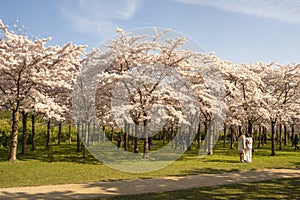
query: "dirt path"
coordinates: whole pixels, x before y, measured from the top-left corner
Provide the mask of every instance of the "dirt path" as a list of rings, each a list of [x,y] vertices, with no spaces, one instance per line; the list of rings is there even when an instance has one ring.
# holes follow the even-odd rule
[[[260,170],[240,172],[219,174],[203,174],[178,177],[170,177],[147,179],[130,180],[120,181],[100,182],[85,184],[48,185],[48,186],[27,187],[9,188],[4,188],[0,189],[0,199],[21,199],[25,200],[34,199],[83,199],[104,196],[135,194],[154,192],[159,192],[177,190],[203,187],[239,183],[250,182],[283,178],[287,178],[300,177],[300,169],[267,169],[265,170]]]

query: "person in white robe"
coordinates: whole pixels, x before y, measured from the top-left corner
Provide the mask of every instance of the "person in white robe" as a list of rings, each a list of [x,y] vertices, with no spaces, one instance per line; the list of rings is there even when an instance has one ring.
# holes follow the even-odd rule
[[[244,153],[246,144],[245,143],[245,135],[242,133],[241,132],[238,138],[238,152],[240,156],[240,162],[244,162]]]
[[[252,148],[253,142],[252,137],[248,134],[247,134],[245,139],[245,143],[246,147],[244,153],[244,161],[250,163],[252,162],[252,150],[253,146]]]

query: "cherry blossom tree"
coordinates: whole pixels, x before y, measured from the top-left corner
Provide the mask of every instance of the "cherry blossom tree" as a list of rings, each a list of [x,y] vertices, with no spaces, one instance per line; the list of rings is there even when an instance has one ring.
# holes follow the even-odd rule
[[[131,35],[118,28],[120,36],[112,41],[111,44],[105,45],[105,52],[92,54],[92,60],[85,59],[93,66],[97,66],[98,72],[92,74],[100,74],[101,78],[92,77],[98,79],[96,94],[96,100],[97,116],[102,126],[105,125],[123,127],[125,123],[138,125],[142,125],[144,131],[141,135],[144,139],[144,145],[143,158],[148,157],[148,138],[150,134],[148,127],[152,123],[156,123],[169,124],[175,128],[184,124],[191,124],[191,121],[185,116],[188,109],[181,106],[188,105],[187,101],[197,103],[190,98],[192,89],[189,85],[188,81],[182,81],[188,78],[187,70],[192,71],[196,66],[194,61],[197,55],[191,51],[183,49],[182,45],[186,42],[184,38],[178,38],[174,39],[166,38],[165,35],[168,31],[158,32],[154,29],[154,35]],[[89,67],[83,67],[82,71],[86,72],[85,78],[90,79],[87,75]],[[192,108],[188,110],[195,115],[197,111]],[[183,91],[180,97],[175,93],[181,90]],[[161,115],[154,118],[153,114]]]
[[[55,97],[49,95],[52,93],[47,93],[47,90],[59,87],[71,90],[76,77],[81,59],[79,56],[83,54],[84,46],[76,46],[69,43],[63,47],[57,46],[46,46],[46,43],[52,38],[30,40],[27,36],[15,34],[13,31],[9,31],[7,27],[0,20],[0,27],[3,33],[3,37],[0,41],[0,89],[1,94],[0,101],[1,105],[8,107],[12,110],[12,133],[9,160],[13,161],[17,159],[17,150],[19,115],[20,110],[24,107],[28,107],[28,104],[35,104],[35,109],[43,109],[48,115],[52,116],[57,114],[53,110],[61,106],[55,102]]]
[[[271,155],[275,155],[275,134],[276,124],[280,124],[284,121],[290,121],[290,117],[295,115],[294,107],[297,107],[297,100],[295,99],[297,96],[297,92],[299,89],[299,80],[298,65],[292,66],[288,65],[284,65],[273,62],[269,64],[262,63],[258,63],[256,67],[251,70],[260,76],[258,77],[262,80],[262,84],[257,85],[256,87],[251,90],[261,90],[260,99],[261,99],[257,105],[260,106],[259,110],[261,110],[261,116],[269,121],[271,129]],[[280,146],[281,144],[281,134],[280,137]]]
[[[257,72],[257,67],[253,65],[249,64],[233,65],[223,65],[222,68],[223,75],[226,82],[226,88],[227,94],[226,98],[228,107],[230,111],[228,117],[232,117],[235,118],[236,125],[246,127],[247,133],[252,135],[253,124],[262,117],[264,110],[262,106],[262,93],[260,89],[263,84],[261,78]]]

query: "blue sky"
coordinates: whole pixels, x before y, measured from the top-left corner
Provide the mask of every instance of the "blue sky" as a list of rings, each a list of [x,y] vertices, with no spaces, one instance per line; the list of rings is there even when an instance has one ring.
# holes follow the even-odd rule
[[[179,32],[196,41],[208,52],[215,52],[219,58],[237,63],[276,62],[287,64],[295,62],[300,63],[300,0],[175,0],[50,0],[46,1],[36,0],[11,0],[1,2],[0,17],[5,24],[11,23],[18,19],[18,25],[28,27],[28,34],[37,35],[41,37],[53,37],[51,44],[57,44],[62,45],[71,41],[76,44],[85,44],[91,47],[95,47],[109,37],[113,36],[117,26],[125,30],[147,27],[165,27]]]

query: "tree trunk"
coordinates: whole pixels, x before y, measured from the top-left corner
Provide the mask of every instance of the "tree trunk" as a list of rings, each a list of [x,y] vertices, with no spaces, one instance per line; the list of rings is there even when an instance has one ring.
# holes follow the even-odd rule
[[[294,124],[292,124],[291,128],[291,132],[292,136],[291,134],[292,148],[294,145],[294,141],[295,133]]]
[[[224,130],[223,128],[224,134],[223,146],[225,149],[226,145],[226,133],[227,129],[225,123],[224,124]]]
[[[233,149],[234,147],[234,129],[231,125],[230,130],[230,140],[231,144],[230,145],[230,149]]]
[[[130,131],[131,129],[131,134],[132,132],[131,137],[129,135],[129,140],[131,140],[131,145],[134,145],[134,137],[135,139],[134,135],[135,135],[134,131],[134,127],[130,127],[132,128],[128,130]]]
[[[71,137],[72,129],[72,125],[73,124],[69,123],[68,128],[68,141],[70,145],[72,142],[72,135]]]
[[[114,139],[113,136],[114,138],[114,127],[111,127],[111,141],[115,140]]]
[[[168,140],[171,140],[171,148],[174,148],[174,140],[172,140],[173,136],[173,131],[174,133],[173,126],[171,126],[169,136],[170,139]],[[149,148],[150,148],[150,147],[149,146]]]
[[[85,142],[85,147],[89,147],[90,145],[90,140],[91,134],[90,130],[91,126],[90,128],[90,122],[88,122],[87,129],[87,131],[85,131],[86,135]]]
[[[58,129],[58,145],[60,145],[61,141],[61,136],[62,128],[62,124],[63,123],[59,122]]]
[[[187,142],[186,140],[187,144],[187,150],[192,150],[192,143],[191,139],[192,129],[192,124],[191,126],[190,124],[188,133],[187,138]]]
[[[13,109],[13,119],[12,128],[11,141],[10,152],[8,160],[11,161],[16,161],[17,159],[17,150],[18,136],[18,132],[19,116],[19,109],[15,109],[14,111]]]
[[[84,158],[88,157],[87,156],[86,146],[82,144],[82,146],[83,152],[82,150],[83,154],[82,153],[83,157]]]
[[[247,132],[252,138],[252,124],[253,124],[251,120],[248,120],[248,128]]]
[[[259,128],[259,132],[258,141],[258,145],[257,147],[259,150],[261,142],[262,138],[261,140],[262,136],[262,129],[261,131],[262,127],[260,125]]]
[[[170,129],[169,127],[166,133],[167,135],[167,143],[171,142],[170,141],[170,131],[171,133]]]
[[[274,138],[275,134],[275,126],[276,122],[272,120],[271,121],[271,155],[274,156],[275,156],[275,136]]]
[[[93,123],[93,127],[92,132],[92,136],[91,141],[92,139],[92,145],[96,144],[95,143],[95,139],[96,129],[96,124],[94,120]]]
[[[208,155],[213,155],[213,141],[214,133],[213,126],[210,122],[208,130]]]
[[[105,128],[105,126],[102,126],[102,143],[105,143],[106,139]]]
[[[200,121],[198,125],[197,138],[197,148],[200,149],[201,145],[201,124]]]
[[[139,133],[138,135],[139,131],[139,127],[136,123],[135,126],[135,130],[134,145],[134,153],[138,153],[139,151],[138,144],[138,140],[139,138],[138,137]]]
[[[252,132],[253,146],[258,137],[258,133],[257,128],[253,128],[253,124],[252,127]]]
[[[99,125],[99,129],[98,140],[99,145],[100,144],[102,140],[102,138],[104,135],[102,129],[101,125],[100,127]]]
[[[47,134],[46,145],[46,149],[49,150],[50,148],[51,133],[50,127],[51,129],[50,125],[51,121],[50,123],[50,119],[47,123]]]
[[[77,145],[77,152],[80,152],[81,151],[81,147],[80,132],[80,122],[77,122],[77,139],[76,137]]]
[[[88,122],[87,126],[85,123],[84,128],[83,132],[84,130],[84,135],[83,140],[84,138],[83,153],[83,158],[86,158],[87,156],[87,151],[86,147],[87,148],[89,144],[88,139],[89,141],[90,129],[90,122]]]
[[[27,139],[27,118],[28,114],[23,111],[22,114],[22,154],[25,155],[26,155]]]
[[[286,147],[287,143],[287,127],[288,126],[284,125],[284,144]]]
[[[36,115],[32,114],[31,119],[32,124],[31,122],[32,129],[31,140],[32,146],[31,147],[31,151],[35,151],[36,147],[35,136],[35,116]]]
[[[238,130],[239,135],[243,134],[242,133],[242,127],[240,126],[239,125]]]
[[[279,127],[279,150],[282,150],[282,125],[280,122]]]
[[[127,150],[126,151],[130,150],[129,149],[130,139],[130,130],[131,128],[129,123],[127,123],[126,137],[127,143],[127,148],[126,146]]]
[[[143,154],[143,158],[145,159],[149,158],[149,154],[148,139],[148,121],[146,120],[144,120],[144,128],[143,126],[144,130],[144,145]]]
[[[265,126],[263,126],[263,145],[266,145],[267,143],[267,132],[266,134],[267,130]]]
[[[275,125],[275,139],[277,146],[279,143],[279,132],[277,127]]]
[[[208,151],[208,136],[209,138],[208,133],[209,135],[208,130],[208,125],[206,121],[204,123],[204,128],[205,138],[204,145],[205,143],[205,148],[204,149],[205,153],[208,153],[209,149]]]
[[[129,124],[125,121],[124,128],[124,134],[123,138],[124,142],[124,150],[127,151],[128,151],[128,133],[129,129],[128,128]]]
[[[165,143],[165,138],[166,132],[165,128],[163,128],[162,133],[162,141],[164,145]]]
[[[176,128],[175,131],[174,137],[172,141],[173,144],[174,142],[174,149],[176,150],[178,148],[179,142],[176,138],[178,138],[179,134],[179,128]],[[197,137],[197,142],[198,140],[198,135]]]

